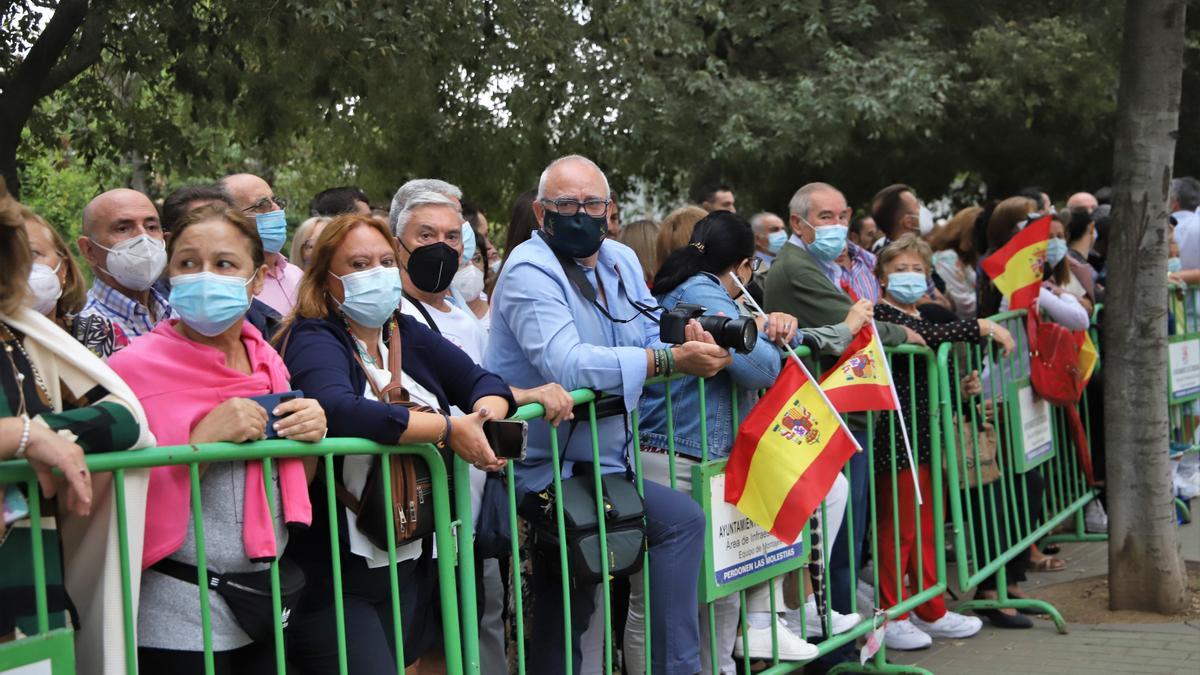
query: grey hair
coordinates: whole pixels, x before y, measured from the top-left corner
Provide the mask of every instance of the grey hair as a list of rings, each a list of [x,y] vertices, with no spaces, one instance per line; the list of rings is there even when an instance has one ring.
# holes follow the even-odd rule
[[[789,202],[789,213],[800,215],[807,220],[810,206],[811,196],[816,192],[828,190],[842,194],[838,189],[828,183],[820,182],[814,182],[805,185],[798,189]]]
[[[1200,207],[1200,182],[1195,178],[1189,176],[1174,178],[1170,184],[1170,200],[1179,202],[1180,209],[1186,211],[1193,211]]]
[[[397,228],[400,214],[405,208],[407,202],[420,192],[429,192],[461,200],[463,193],[459,187],[439,179],[413,179],[402,185],[397,191],[392,199],[389,211],[389,226],[395,235],[399,236],[400,232]]]
[[[610,198],[611,193],[607,177],[597,164],[593,161],[581,155],[574,154],[561,157],[551,162],[542,173],[539,180],[537,194],[537,200],[546,199],[546,186],[551,170],[560,164],[567,162],[574,161],[581,162],[595,169],[600,175],[603,181],[604,187],[604,198]]]
[[[762,234],[765,226],[765,220],[769,217],[777,217],[776,214],[769,212],[759,212],[751,217],[749,222],[755,234]]]
[[[396,215],[396,221],[393,227],[393,233],[398,238],[402,236],[414,212],[418,209],[425,207],[436,206],[449,207],[461,215],[460,209],[449,197],[442,193],[424,190],[410,194],[403,203],[403,208]]]

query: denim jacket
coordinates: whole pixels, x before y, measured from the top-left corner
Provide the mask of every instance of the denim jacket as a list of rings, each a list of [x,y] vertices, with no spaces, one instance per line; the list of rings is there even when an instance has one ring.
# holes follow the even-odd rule
[[[759,333],[758,342],[749,354],[734,352],[731,365],[705,382],[708,458],[728,457],[734,438],[733,415],[733,388],[738,387],[737,401],[738,422],[743,419],[758,397],[757,392],[772,385],[780,372],[782,355],[779,349],[769,342],[764,333]],[[689,376],[663,384],[646,385],[640,408],[640,432],[642,445],[668,449],[665,390],[668,383],[671,388],[671,400],[676,452],[698,459],[702,458],[699,377]],[[659,303],[668,310],[682,302],[703,305],[708,315],[723,314],[728,317],[739,317],[739,308],[714,276],[707,273],[700,273],[688,279],[669,293],[659,298]],[[800,344],[799,332],[793,344]]]

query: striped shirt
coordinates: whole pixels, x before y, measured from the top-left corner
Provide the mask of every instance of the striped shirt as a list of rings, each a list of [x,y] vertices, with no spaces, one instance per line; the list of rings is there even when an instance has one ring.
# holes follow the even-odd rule
[[[98,315],[108,319],[117,326],[131,339],[151,331],[158,322],[174,316],[174,312],[164,296],[152,287],[148,290],[150,302],[154,309],[153,314],[150,309],[125,295],[96,277],[87,294],[87,301],[79,316]]]
[[[844,275],[856,299],[866,299],[876,304],[880,297],[880,287],[874,272],[876,264],[876,256],[865,249],[851,242],[847,242],[849,256],[851,264],[850,268]]]

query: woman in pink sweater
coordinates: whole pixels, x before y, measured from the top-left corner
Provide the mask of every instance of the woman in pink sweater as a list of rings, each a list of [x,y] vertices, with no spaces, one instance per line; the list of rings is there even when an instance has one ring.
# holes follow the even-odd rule
[[[110,359],[109,365],[128,383],[141,402],[160,445],[254,441],[265,437],[268,412],[250,397],[291,391],[288,371],[278,355],[243,317],[253,296],[261,289],[265,272],[263,246],[253,226],[234,211],[205,207],[188,216],[175,230],[169,244],[170,303],[180,318],[163,322]],[[199,591],[195,585],[196,541],[190,506],[191,492],[187,465],[153,468],[147,498],[142,590],[138,627],[140,672],[204,673]],[[207,564],[210,575],[268,573],[270,562],[281,555],[287,540],[287,526],[307,527],[311,521],[305,460],[284,458],[273,464],[276,502],[269,509],[261,461],[218,462],[202,465],[201,494]],[[266,672],[273,668],[273,641],[247,635],[222,597],[210,588],[212,640],[217,673]],[[275,406],[275,432],[282,438],[315,442],[325,437],[325,413],[315,400],[299,398]]]

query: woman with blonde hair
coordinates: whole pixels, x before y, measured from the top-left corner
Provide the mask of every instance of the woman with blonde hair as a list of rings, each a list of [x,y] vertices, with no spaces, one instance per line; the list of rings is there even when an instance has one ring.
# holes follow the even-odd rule
[[[674,210],[663,219],[659,227],[657,246],[656,268],[652,271],[646,270],[652,278],[657,272],[657,265],[666,260],[672,251],[687,245],[691,238],[695,225],[708,214],[704,209],[693,205],[689,205]]]
[[[652,280],[659,266],[657,254],[657,242],[660,229],[658,224],[649,219],[641,219],[628,224],[621,232],[620,241],[631,248],[635,252],[642,267],[646,282],[648,287],[652,287]]]
[[[82,274],[61,235],[43,218],[24,205],[18,205],[33,258],[29,276],[29,293],[25,300],[29,306],[56,324],[103,360],[130,342],[118,326],[108,319],[98,314],[79,316],[86,301],[87,288]]]
[[[321,231],[331,218],[320,216],[314,216],[303,221],[294,234],[292,243],[290,260],[297,261],[301,268],[306,269],[311,262],[316,242],[320,235]]]

